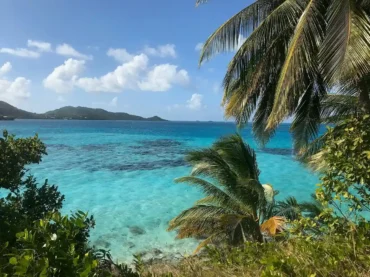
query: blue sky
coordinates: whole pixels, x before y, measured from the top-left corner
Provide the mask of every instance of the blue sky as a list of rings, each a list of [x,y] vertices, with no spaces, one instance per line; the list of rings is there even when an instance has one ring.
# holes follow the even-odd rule
[[[0,99],[24,109],[36,112],[42,112],[68,105],[104,108],[111,111],[121,111],[144,116],[158,115],[169,120],[223,120],[223,112],[220,105],[222,94],[220,85],[231,54],[220,55],[198,69],[199,52],[195,46],[204,41],[220,24],[252,1],[235,1],[211,0],[208,4],[195,8],[195,0],[88,0],[35,0],[31,1],[17,0],[2,0],[0,6]]]

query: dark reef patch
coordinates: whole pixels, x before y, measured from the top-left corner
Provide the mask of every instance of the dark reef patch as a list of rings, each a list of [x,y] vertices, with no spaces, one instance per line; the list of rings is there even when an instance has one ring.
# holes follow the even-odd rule
[[[160,169],[166,167],[176,167],[185,166],[186,162],[182,159],[178,159],[172,160],[168,159],[164,159],[162,160],[143,162],[141,162],[129,164],[123,164],[119,165],[115,164],[109,166],[106,168],[112,171],[126,171],[147,170],[151,170]]]
[[[64,144],[47,144],[47,149],[54,151],[54,150],[71,151],[75,151],[75,148],[71,146]]]
[[[292,149],[288,148],[263,148],[258,151],[260,151],[269,154],[275,155],[290,156],[294,155],[294,151]]]
[[[146,233],[147,232],[143,229],[137,226],[130,226],[129,229],[130,232],[135,235],[142,235]]]

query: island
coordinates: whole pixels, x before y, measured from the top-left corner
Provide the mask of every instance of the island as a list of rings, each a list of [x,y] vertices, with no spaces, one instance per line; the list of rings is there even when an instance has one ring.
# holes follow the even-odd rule
[[[22,110],[15,107],[3,101],[0,101],[0,120],[28,119],[56,119],[79,120],[122,120],[145,121],[167,121],[157,116],[147,118],[122,112],[110,112],[103,109],[83,107],[76,107],[68,106],[64,107],[44,113],[34,113]]]

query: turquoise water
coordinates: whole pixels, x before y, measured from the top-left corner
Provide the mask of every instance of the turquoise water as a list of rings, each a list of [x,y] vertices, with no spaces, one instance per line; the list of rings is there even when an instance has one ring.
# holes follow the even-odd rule
[[[166,232],[168,221],[184,209],[189,207],[202,196],[198,189],[173,182],[175,178],[188,174],[190,169],[183,161],[184,153],[189,150],[211,145],[220,136],[235,133],[235,125],[231,123],[171,122],[84,121],[47,121],[17,120],[0,123],[0,129],[5,129],[19,136],[28,136],[38,133],[41,139],[47,144],[48,154],[39,165],[32,166],[31,172],[40,180],[48,178],[50,183],[57,184],[60,190],[66,197],[63,212],[67,213],[78,210],[87,211],[96,218],[96,226],[91,235],[91,243],[98,247],[110,249],[115,258],[121,261],[131,261],[132,254],[157,248],[166,253],[191,253],[197,243],[193,240],[174,240],[175,234]],[[262,182],[272,184],[280,193],[278,197],[293,196],[306,201],[318,182],[318,178],[295,161],[292,156],[290,135],[288,131],[290,125],[282,125],[265,150],[257,150]],[[242,132],[244,139],[255,148],[257,147],[248,128]]]

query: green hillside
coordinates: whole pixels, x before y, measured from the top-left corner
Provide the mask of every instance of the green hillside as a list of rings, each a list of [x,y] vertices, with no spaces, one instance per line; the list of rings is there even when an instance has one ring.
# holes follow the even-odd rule
[[[98,109],[83,107],[76,107],[68,106],[60,108],[55,110],[49,111],[43,114],[38,114],[25,111],[17,108],[5,102],[0,101],[0,116],[13,117],[19,119],[60,119],[83,120],[127,120],[150,121],[163,121],[165,120],[157,116],[146,118],[121,112],[116,113],[107,111],[103,109]]]

